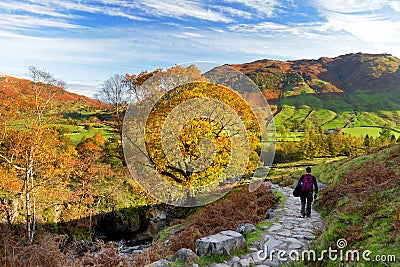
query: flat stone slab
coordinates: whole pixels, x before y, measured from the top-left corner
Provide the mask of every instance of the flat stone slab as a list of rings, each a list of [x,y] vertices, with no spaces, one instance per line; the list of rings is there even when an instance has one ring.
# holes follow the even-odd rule
[[[160,260],[147,265],[144,266],[146,267],[167,267],[171,265],[172,264],[168,261],[164,259],[162,259]]]
[[[200,256],[216,255],[230,255],[230,251],[238,249],[244,249],[247,245],[243,235],[234,231],[229,230],[227,231],[223,231],[214,235],[204,237],[196,240],[196,254]]]

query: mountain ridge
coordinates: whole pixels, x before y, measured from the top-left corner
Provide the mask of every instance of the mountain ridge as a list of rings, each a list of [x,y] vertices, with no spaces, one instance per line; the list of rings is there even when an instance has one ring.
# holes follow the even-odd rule
[[[390,54],[383,53],[379,54],[353,53],[330,58],[324,57],[317,59],[305,59],[285,61],[263,59],[248,63],[229,65],[244,73],[256,83],[265,96],[277,118],[278,123],[293,130],[296,119],[303,123],[308,121],[315,126],[321,126],[326,129],[365,126],[382,126],[388,122],[393,128],[400,129],[400,59]],[[317,118],[309,118],[310,112],[326,110],[325,115],[317,114]]]
[[[265,74],[269,73],[274,74],[278,72],[289,73],[299,73],[305,75],[304,79],[321,78],[334,84],[338,84],[348,83],[360,78],[359,76],[355,77],[350,77],[359,74],[361,77],[364,73],[363,79],[366,75],[372,80],[386,77],[388,75],[398,72],[400,64],[400,59],[390,54],[377,54],[351,53],[332,58],[326,57],[322,57],[318,59],[304,59],[283,61],[267,59],[258,60],[248,63],[230,65],[246,74],[256,72]],[[384,67],[385,69],[379,69],[374,72],[368,73],[367,70],[371,71],[374,66],[367,66],[375,64],[379,67]],[[365,81],[364,83],[360,83],[360,85],[365,85]],[[264,67],[259,65],[264,63]],[[345,75],[346,73],[350,73],[350,75]]]

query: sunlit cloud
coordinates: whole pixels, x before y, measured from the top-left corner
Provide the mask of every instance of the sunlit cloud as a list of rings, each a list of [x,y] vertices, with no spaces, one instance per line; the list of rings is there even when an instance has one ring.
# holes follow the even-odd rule
[[[392,7],[394,11],[399,12],[400,12],[400,2],[396,1],[392,1],[391,6]]]
[[[372,11],[378,10],[385,6],[390,5],[395,1],[381,0],[339,0],[331,1],[319,0],[315,0],[317,5],[323,12],[326,11],[342,13],[356,13]]]
[[[354,15],[350,16],[343,14],[336,14],[333,16],[327,16],[330,25],[338,30],[342,29],[347,31],[357,37],[367,42],[376,43],[396,42],[400,42],[400,21],[394,21],[386,20],[385,17],[373,15]]]
[[[398,1],[384,0],[357,0],[347,1],[343,0],[335,1],[327,1],[317,0],[316,2],[319,9],[326,19],[329,26],[337,31],[342,30],[366,42],[377,45],[380,44],[388,44],[400,41],[400,5]]]

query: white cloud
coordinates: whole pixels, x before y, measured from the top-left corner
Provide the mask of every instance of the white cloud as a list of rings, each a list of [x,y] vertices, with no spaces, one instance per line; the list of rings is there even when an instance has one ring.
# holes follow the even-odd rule
[[[336,0],[332,1],[320,0],[315,0],[315,2],[320,9],[324,12],[326,11],[342,13],[353,13],[366,12],[378,10],[387,5],[391,4],[392,1],[384,0]]]
[[[276,33],[277,32],[288,31],[292,31],[292,29],[288,26],[287,25],[270,22],[261,22],[263,23],[255,24],[240,24],[232,25],[228,27],[231,31],[240,32],[248,32],[246,33],[255,32],[267,32],[272,31]]]
[[[203,38],[204,36],[200,34],[192,32],[184,32],[179,36],[182,36],[192,38]]]
[[[71,84],[86,84],[96,86],[113,74],[136,73],[146,69],[152,70],[158,67],[167,67],[176,63],[192,61],[216,61],[222,63],[241,63],[263,58],[293,59],[306,58],[318,58],[322,56],[332,56],[352,52],[388,52],[400,56],[400,25],[400,18],[396,11],[400,9],[398,1],[358,1],[344,0],[334,1],[312,0],[320,13],[316,15],[312,22],[302,23],[283,21],[277,16],[281,13],[290,11],[284,5],[294,5],[292,0],[224,0],[220,1],[182,0],[94,0],[90,1],[60,0],[37,0],[17,1],[3,0],[0,4],[0,13],[5,10],[0,21],[0,57],[2,61],[0,72],[14,75],[20,69],[30,65],[37,65],[64,79]],[[115,24],[109,27],[91,27],[80,30],[85,19],[97,19],[86,13],[132,19],[132,24],[121,26]],[[38,36],[45,31],[47,27],[53,27],[52,35],[60,38],[33,37],[28,34]],[[150,20],[138,26],[137,20]],[[108,17],[107,23],[113,23],[112,18]],[[63,28],[58,36],[55,30]],[[81,38],[81,33],[85,33],[85,38]],[[315,21],[322,17],[323,21]]]
[[[199,19],[217,22],[232,22],[232,19],[223,15],[223,14],[213,11],[204,7],[199,3],[193,1],[175,0],[142,0],[141,4],[145,6],[145,11],[152,14],[158,16],[175,17],[181,18],[185,16],[192,17]]]
[[[392,1],[391,6],[392,7],[394,11],[399,12],[400,12],[400,2],[398,1]]]
[[[343,29],[364,41],[372,43],[381,43],[400,42],[400,21],[394,21],[386,20],[385,17],[373,15],[353,15],[351,16],[343,14],[336,14],[332,15],[327,16],[329,24],[338,30]]]
[[[93,98],[95,98],[96,94],[98,94],[100,90],[101,86],[94,86],[78,84],[66,84],[66,90],[70,92],[87,96]]]
[[[321,41],[330,42],[335,39],[342,35],[341,29],[336,29],[329,23],[320,22],[302,23],[290,23],[284,24],[269,22],[262,22],[254,25],[250,24],[240,24],[229,26],[229,30],[233,32],[247,34],[247,35],[251,34],[254,36],[269,36],[274,39],[282,37],[291,38],[302,38],[315,41],[317,40]]]
[[[16,2],[0,2],[0,9],[2,9],[9,12],[18,11],[22,11],[34,14],[44,15],[52,17],[57,17],[70,18],[77,17],[70,14],[67,14],[55,11],[53,8],[51,8],[44,6],[35,4],[31,4]]]
[[[0,26],[10,29],[23,28],[32,28],[45,27],[64,28],[62,29],[69,28],[69,29],[76,28],[86,28],[76,24],[69,23],[63,20],[59,19],[39,18],[26,15],[3,14],[0,22]]]
[[[278,1],[276,0],[226,0],[226,2],[235,3],[243,5],[249,7],[257,12],[262,15],[266,15],[268,17],[273,17],[276,10],[280,5]]]
[[[118,1],[91,1],[92,4],[86,4],[85,2],[69,0],[54,0],[50,1],[46,0],[28,0],[32,4],[27,4],[22,2],[16,1],[10,1],[6,4],[13,6],[15,10],[23,10],[29,12],[33,14],[37,14],[39,13],[31,8],[27,8],[27,6],[35,7],[37,6],[41,9],[46,11],[46,15],[52,16],[56,16],[59,14],[67,14],[72,11],[73,12],[84,12],[96,14],[106,14],[104,15],[123,17],[133,20],[149,20],[143,17],[136,14],[129,13],[130,10],[124,2]],[[106,4],[112,5],[114,6],[103,6]],[[64,15],[67,17],[71,17],[71,15]]]
[[[234,17],[237,17],[249,19],[253,16],[252,15],[250,12],[248,12],[238,9],[234,8],[225,6],[214,6],[214,8],[215,8],[221,11],[221,12],[228,13]]]
[[[399,49],[393,50],[393,44],[400,43],[400,13],[400,4],[398,0],[341,0],[333,1],[315,0],[315,3],[321,13],[326,19],[328,27],[336,31],[343,31],[348,33],[364,42],[369,44],[381,51],[383,47],[392,48],[385,52],[398,51]]]
[[[220,28],[213,28],[215,27],[209,29],[215,32],[222,33],[223,33],[226,31]]]

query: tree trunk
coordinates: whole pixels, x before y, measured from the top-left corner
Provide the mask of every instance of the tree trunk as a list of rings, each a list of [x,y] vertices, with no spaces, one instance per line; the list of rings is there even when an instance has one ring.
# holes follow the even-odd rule
[[[26,175],[24,184],[25,188],[25,198],[26,216],[26,220],[27,238],[28,242],[32,242],[35,233],[36,223],[35,216],[36,218],[36,202],[34,196],[34,186],[33,167],[33,163],[31,162],[28,167],[26,171]]]
[[[29,182],[29,170],[27,170],[26,173],[25,182],[24,180],[25,194],[25,200],[26,218],[26,223],[27,237],[28,241],[30,241],[31,231],[31,210],[30,205],[31,207],[30,201],[30,197]]]
[[[32,174],[31,179],[31,198],[33,202],[32,207],[31,224],[31,234],[29,238],[29,242],[32,242],[35,234],[36,226],[36,201],[34,191],[35,190],[34,185],[34,178]]]

